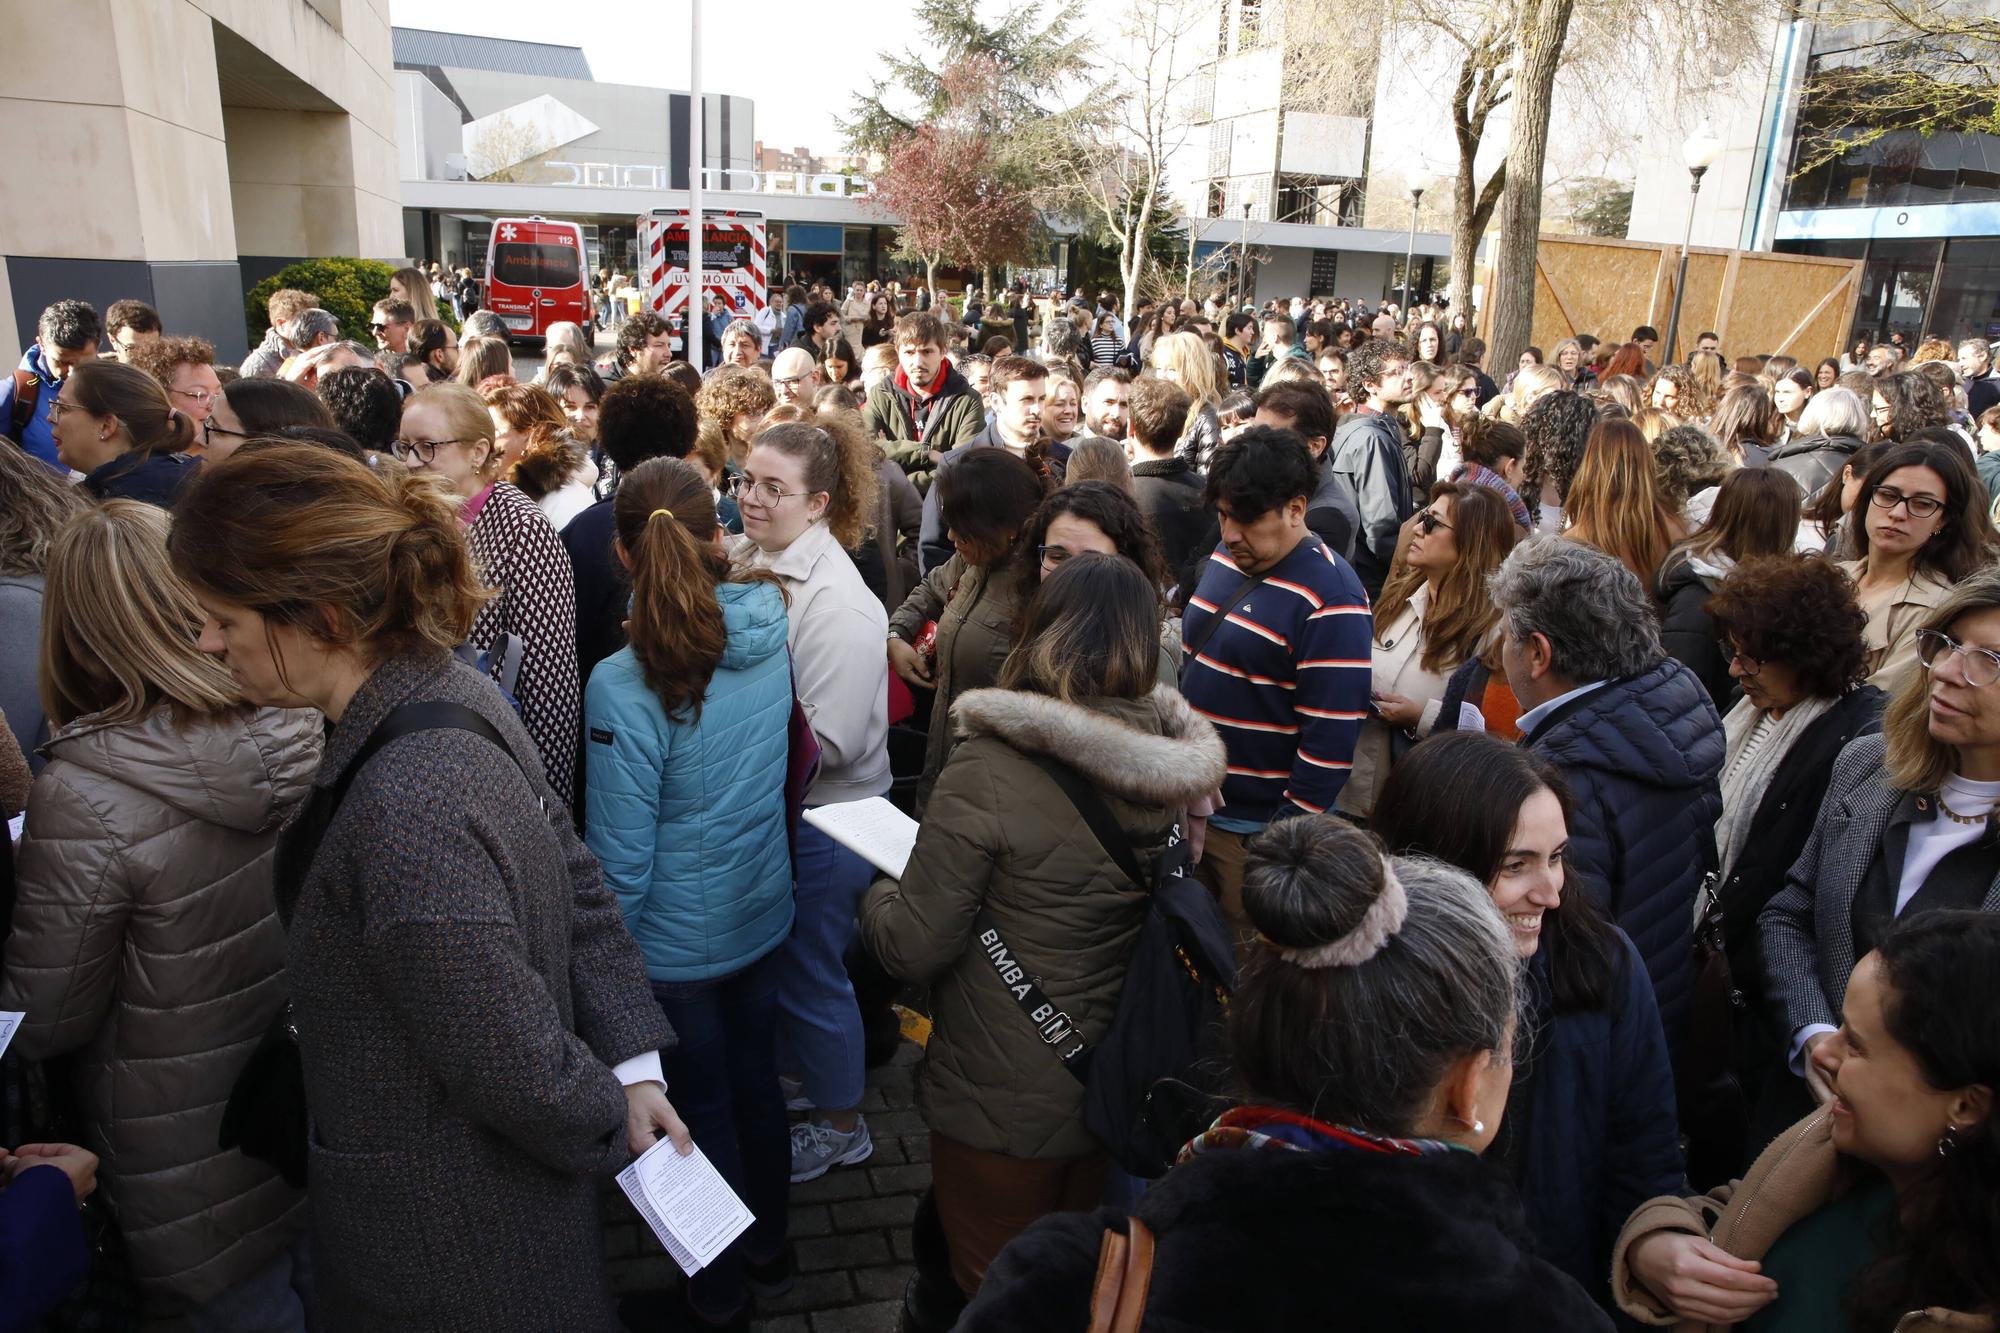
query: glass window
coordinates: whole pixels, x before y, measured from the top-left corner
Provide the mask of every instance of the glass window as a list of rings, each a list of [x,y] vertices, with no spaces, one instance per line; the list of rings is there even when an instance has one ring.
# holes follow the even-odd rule
[[[1855,314],[1853,334],[1865,333],[1878,341],[1900,331],[1912,348],[1919,341],[1924,313],[1929,301],[1940,241],[1932,240],[1915,241],[1878,241],[1873,245],[1863,271],[1861,291]]]
[[[516,243],[499,243],[494,250],[494,280],[504,284],[522,287],[563,288],[577,286],[581,280],[579,255],[573,246]]]
[[[1956,342],[1969,337],[2000,339],[2000,239],[1948,241],[1938,298],[1928,325],[1930,331]]]

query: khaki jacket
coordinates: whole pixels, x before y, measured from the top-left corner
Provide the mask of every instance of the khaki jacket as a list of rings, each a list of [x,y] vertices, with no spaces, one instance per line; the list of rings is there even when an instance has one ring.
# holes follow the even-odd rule
[[[305,1221],[304,1196],[285,1185],[272,1168],[217,1144],[222,1111],[237,1077],[286,1001],[285,942],[272,891],[272,853],[281,820],[306,794],[321,753],[319,714],[309,711],[247,710],[175,726],[164,707],[136,723],[112,725],[85,717],[58,731],[43,749],[50,762],[33,785],[17,865],[17,901],[0,990],[0,1007],[28,1013],[15,1045],[29,1059],[77,1053],[70,1070],[84,1144],[102,1158],[101,1181],[118,1217],[137,1279],[152,1294],[201,1305],[248,1277],[294,1240]]]
[[[1632,1274],[1628,1256],[1634,1243],[1660,1231],[1677,1231],[1707,1238],[1719,1248],[1739,1258],[1760,1260],[1789,1228],[1830,1200],[1837,1176],[1837,1153],[1831,1141],[1829,1116],[1822,1108],[1785,1132],[1762,1152],[1743,1179],[1695,1198],[1660,1197],[1638,1208],[1626,1223],[1614,1245],[1611,1276],[1613,1298],[1623,1312],[1648,1325],[1675,1327],[1681,1333],[1720,1333],[1724,1326],[1677,1320]],[[1995,1320],[1985,1316],[1934,1308],[1909,1311],[1899,1319],[1894,1333],[1996,1333]]]
[[[960,697],[951,719],[964,738],[936,784],[903,879],[875,883],[861,908],[862,937],[892,975],[930,984],[935,1025],[920,1074],[920,1104],[931,1129],[972,1147],[1020,1158],[1074,1157],[1101,1150],[1080,1119],[1084,1089],[1018,1006],[977,941],[976,919],[983,906],[1006,946],[1091,1043],[1102,1037],[1114,1014],[1149,890],[1128,880],[1037,757],[1052,757],[1071,767],[1102,794],[1143,867],[1153,862],[1182,806],[1219,788],[1227,761],[1217,732],[1175,690],[1160,685],[1148,697],[1068,703],[1024,691],[979,690]]]
[[[1917,661],[1916,631],[1931,612],[1951,593],[1951,585],[1918,570],[1882,604],[1862,607],[1866,613],[1864,636],[1865,664],[1869,672],[1867,682],[1893,694],[1900,679]],[[1866,562],[1857,560],[1839,563],[1837,567],[1858,585]]]
[[[955,553],[946,563],[932,570],[888,619],[888,635],[914,644],[927,621],[936,621],[935,694],[923,770],[915,799],[920,814],[957,740],[950,722],[955,701],[962,693],[994,685],[1015,641],[1015,623],[1026,594],[1012,560],[973,568]]]

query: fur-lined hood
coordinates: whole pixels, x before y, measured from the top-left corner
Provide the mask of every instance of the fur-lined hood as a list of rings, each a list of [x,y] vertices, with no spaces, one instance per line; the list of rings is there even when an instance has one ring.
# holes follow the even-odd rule
[[[1226,772],[1225,747],[1211,724],[1196,713],[1176,689],[1162,685],[1142,699],[1101,699],[1078,705],[1037,693],[993,688],[970,691],[955,701],[952,722],[962,739],[989,734],[1023,753],[1056,758],[1108,793],[1136,803],[1175,807],[1219,791]]]

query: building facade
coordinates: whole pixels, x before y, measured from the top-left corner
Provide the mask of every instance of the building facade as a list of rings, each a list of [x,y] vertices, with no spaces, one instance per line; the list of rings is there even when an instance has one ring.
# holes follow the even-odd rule
[[[208,337],[224,362],[235,362],[245,353],[244,291],[288,262],[321,254],[392,258],[401,253],[389,24],[376,0],[73,0],[54,6],[0,0],[7,36],[0,44],[0,115],[19,158],[14,186],[0,198],[0,356],[17,361],[45,305],[64,296],[88,300],[101,311],[118,298],[144,299],[159,309],[168,328]]]

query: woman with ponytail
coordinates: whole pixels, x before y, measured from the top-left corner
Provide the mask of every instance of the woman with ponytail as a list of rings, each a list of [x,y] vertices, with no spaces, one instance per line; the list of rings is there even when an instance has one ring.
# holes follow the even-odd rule
[[[681,1043],[666,1055],[666,1073],[694,1139],[755,1215],[753,1227],[686,1284],[688,1311],[669,1314],[670,1327],[739,1327],[748,1303],[744,1281],[780,1291],[790,1280],[785,1221],[790,1152],[776,1057],[781,983],[791,968],[780,948],[792,932],[794,911],[784,795],[792,696],[785,599],[778,577],[759,568],[732,575],[707,478],[689,461],[656,457],[624,474],[614,503],[616,555],[633,576],[627,645],[593,670],[586,699],[587,839],[641,949],[655,997]],[[662,1312],[631,1309],[630,1326],[659,1327]]]
[[[459,528],[459,497],[414,471],[365,463],[315,444],[259,442],[210,469],[183,495],[168,548],[206,615],[199,640],[253,705],[317,708],[331,727],[306,805],[281,833],[273,868],[291,1010],[311,1127],[307,1155],[318,1316],[329,1329],[616,1328],[602,1283],[598,1199],[603,1184],[664,1131],[686,1152],[687,1133],[666,1097],[659,1052],[673,1043],[618,905],[550,787],[524,723],[491,682],[453,656],[486,599]]]
[[[892,783],[887,748],[886,610],[864,583],[847,550],[861,544],[875,510],[875,450],[852,413],[832,412],[767,426],[757,436],[733,484],[746,534],[729,542],[740,568],[767,571],[781,581],[789,597],[788,637],[798,698],[821,748],[822,766],[805,802],[809,806],[883,796]],[[863,1093],[865,1046],[862,1017],[843,958],[853,934],[857,905],[872,876],[867,862],[810,825],[799,826],[796,844],[798,927],[787,941],[780,998],[783,1067],[818,1111],[792,1131],[793,1177],[812,1180],[835,1164],[864,1160],[873,1148],[858,1108]]]
[[[109,361],[89,361],[68,375],[46,408],[59,461],[74,472],[84,473],[84,489],[100,500],[118,498],[138,500],[164,507],[171,506],[182,487],[199,470],[199,460],[188,451],[195,439],[195,422],[174,408],[156,378],[136,368]]]
[[[987,1285],[956,1327],[963,1333],[1030,1328],[1078,1333],[1091,1325],[1094,1281],[1107,1232],[1150,1233],[1155,1243],[1144,1307],[1147,1323],[1182,1330],[1322,1331],[1336,1309],[1341,1326],[1366,1329],[1609,1330],[1612,1322],[1571,1279],[1541,1257],[1511,1184],[1478,1157],[1493,1141],[1508,1100],[1521,987],[1517,949],[1485,889],[1464,871],[1424,857],[1386,857],[1374,837],[1328,815],[1278,821],[1249,842],[1243,904],[1257,931],[1229,1011],[1230,1038],[1243,1099],[1185,1148],[1179,1165],[1149,1191],[1129,1218],[1112,1209],[1046,1219],[1011,1244],[989,1270]]]

